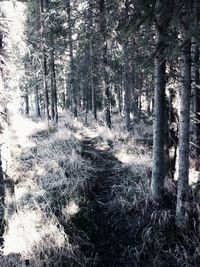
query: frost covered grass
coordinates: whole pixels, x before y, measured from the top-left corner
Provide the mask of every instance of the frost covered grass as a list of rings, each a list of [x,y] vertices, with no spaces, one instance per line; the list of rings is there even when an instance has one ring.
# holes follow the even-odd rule
[[[113,128],[109,129],[102,123],[91,123],[95,129],[96,138],[100,145],[110,145],[110,151],[121,164],[120,170],[115,171],[109,182],[112,183],[110,196],[106,205],[106,216],[107,224],[112,227],[112,235],[110,243],[110,249],[118,252],[117,264],[124,266],[145,266],[149,267],[156,266],[172,266],[176,267],[183,266],[200,266],[200,258],[199,254],[200,248],[200,237],[199,233],[200,225],[199,213],[200,209],[199,197],[196,197],[193,190],[190,191],[190,205],[188,213],[189,222],[188,231],[183,233],[178,233],[175,227],[176,191],[176,181],[166,179],[165,184],[165,192],[164,201],[158,204],[152,200],[150,192],[151,164],[151,148],[141,143],[140,140],[151,137],[152,133],[151,125],[144,131],[145,125],[135,125],[137,130],[133,133],[127,132],[121,121],[113,119]]]
[[[49,130],[45,123],[21,117],[16,117],[11,129],[12,161],[10,165],[9,176],[13,178],[14,190],[8,187],[6,198],[6,220],[5,245],[0,254],[0,266],[23,266],[27,263],[31,266],[92,266],[98,263],[98,256],[93,254],[94,246],[87,235],[87,231],[94,235],[98,229],[99,223],[102,228],[105,222],[98,222],[99,205],[103,206],[102,211],[107,227],[111,234],[106,236],[111,254],[117,251],[117,256],[113,256],[113,265],[117,257],[119,266],[167,266],[199,266],[200,261],[199,256],[200,247],[199,220],[200,203],[195,199],[195,195],[191,191],[190,224],[190,231],[181,235],[177,234],[174,227],[176,192],[176,182],[169,180],[165,181],[166,194],[164,203],[157,204],[151,199],[150,188],[151,166],[151,148],[147,145],[141,144],[139,131],[127,132],[121,120],[114,117],[112,130],[100,121],[96,123],[92,118],[88,118],[89,126],[85,126],[84,118],[74,120],[70,113],[63,113],[58,127],[52,126]],[[86,149],[90,149],[90,144],[93,155],[83,157],[80,142],[87,142]],[[97,206],[93,205],[92,200],[98,194],[102,197],[96,201]],[[101,161],[101,156],[106,158],[106,162]],[[101,172],[101,180],[96,176]],[[85,224],[90,226],[85,230]],[[102,243],[104,239],[96,241]],[[99,170],[94,170],[94,165]]]
[[[28,261],[31,266],[54,266],[55,263],[61,266],[64,262],[68,267],[71,264],[81,264],[85,257],[78,257],[79,253],[78,244],[73,237],[73,232],[70,238],[66,233],[66,229],[71,227],[70,218],[74,216],[79,210],[78,204],[79,192],[84,192],[92,168],[89,160],[83,159],[80,154],[80,147],[79,140],[75,137],[76,131],[81,130],[82,124],[71,119],[70,115],[64,119],[57,129],[54,126],[49,129],[43,121],[38,122],[18,115],[12,118],[10,142],[12,146],[12,160],[8,171],[9,175],[13,180],[12,188],[8,188],[6,198],[6,231],[4,236],[5,242],[0,261],[0,266],[22,266]]]

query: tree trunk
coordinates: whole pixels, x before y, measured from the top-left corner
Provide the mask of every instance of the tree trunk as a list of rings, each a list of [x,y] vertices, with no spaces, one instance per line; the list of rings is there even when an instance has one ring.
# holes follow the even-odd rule
[[[129,71],[129,65],[128,48],[128,42],[126,42],[124,46],[124,77],[125,101],[125,113],[126,123],[126,127],[129,132],[130,128],[130,119],[131,103],[130,104],[131,98],[130,82]]]
[[[57,124],[58,120],[58,116],[57,99],[57,93],[56,76],[55,68],[54,51],[54,43],[53,34],[51,31],[51,37],[50,35],[51,41],[51,74],[51,110],[52,120],[54,120]]]
[[[45,104],[47,120],[49,122],[50,117],[49,112],[49,98],[48,91],[47,74],[47,57],[45,53],[46,53],[43,42],[44,42],[44,32],[45,30],[44,19],[43,17],[45,12],[44,11],[44,4],[43,0],[40,0],[41,6],[40,12],[41,28],[41,44],[43,55],[43,73],[44,79],[43,77],[44,90],[44,94]]]
[[[74,60],[73,40],[72,37],[72,28],[71,13],[71,9],[70,0],[66,0],[67,13],[68,17],[68,33],[69,43],[70,61],[70,70],[71,68],[70,77],[70,84],[72,95],[72,108],[74,116],[77,117],[77,100],[76,83],[75,72],[76,70]]]
[[[62,110],[64,110],[66,105],[66,99],[65,92],[62,92],[61,95],[61,99],[62,103],[61,101],[62,105]]]
[[[52,69],[51,70],[51,95],[50,93],[51,99],[51,110],[50,108],[51,112],[51,120],[54,120],[55,114],[54,109],[55,111],[54,102],[55,104],[54,97],[54,85],[53,78]],[[52,66],[50,67],[52,68]]]
[[[194,133],[195,153],[195,169],[196,171],[200,171],[200,91],[199,84],[200,86],[199,65],[199,36],[195,35],[192,39],[192,44],[191,48],[192,56],[192,70],[191,74],[192,80],[192,94],[194,95],[193,102],[193,111],[195,116],[194,121]],[[194,22],[195,32],[198,34],[199,21],[200,13],[198,0],[196,0],[193,7],[194,13]]]
[[[167,1],[156,0],[155,20],[157,37],[156,44],[157,53],[155,59],[155,77],[154,100],[154,124],[153,147],[153,166],[152,173],[151,190],[154,200],[162,200],[163,198],[164,189],[165,167],[165,152],[164,148],[165,132],[165,125],[166,127],[165,118],[165,105],[166,103],[165,98],[166,76],[165,78],[166,66],[166,55],[165,57],[166,49],[166,45],[168,29],[173,13],[174,7],[174,3],[172,0],[169,4]]]
[[[117,87],[118,92],[117,90],[117,96],[118,104],[119,114],[122,115],[122,99],[123,83],[123,69],[121,66],[120,71],[120,83],[118,89]]]
[[[4,242],[4,237],[3,239],[5,224],[4,217],[5,197],[5,187],[4,176],[2,167],[1,150],[0,151],[0,246],[2,246]]]
[[[44,78],[44,82],[45,98],[45,102],[46,112],[47,120],[49,123],[50,118],[49,111],[49,97],[48,90],[47,75],[47,62],[46,55],[43,55],[43,68]]]
[[[190,123],[190,105],[191,83],[191,40],[189,39],[189,35],[188,31],[184,29],[182,32],[183,37],[182,35],[183,41],[181,55],[181,74],[182,82],[180,110],[180,121],[179,126],[180,130],[179,141],[179,163],[178,186],[177,200],[176,213],[176,226],[182,230],[186,227],[187,219],[188,192],[189,187],[188,183],[189,169],[189,145]]]
[[[36,116],[39,117],[41,116],[40,108],[39,97],[38,90],[39,92],[38,85],[35,85],[35,106]]]
[[[106,23],[107,25],[106,18],[106,6],[105,8],[106,3],[105,0],[99,0],[100,16],[100,25],[102,37],[103,49],[103,74],[104,78],[103,79],[104,97],[105,117],[106,123],[109,128],[111,128],[111,97],[109,81],[108,70],[108,54],[107,35],[107,28]]]
[[[25,115],[29,115],[29,97],[27,93],[24,97],[25,103]]]
[[[57,124],[58,120],[58,105],[57,101],[58,103],[57,98],[58,98],[57,94],[57,90],[56,75],[55,67],[54,54],[52,50],[52,68],[53,84],[54,89],[53,91],[54,95],[53,100],[54,98],[54,107],[55,121]]]
[[[96,93],[94,83],[94,75],[93,58],[93,21],[92,4],[90,0],[89,5],[89,36],[89,68],[90,74],[89,72],[90,78],[90,84],[92,100],[92,112],[95,119],[96,121],[97,119],[97,115],[96,98]]]
[[[174,107],[176,98],[176,90],[172,89],[174,88],[169,88],[169,104],[168,123],[168,143],[166,149],[168,150],[169,160],[169,170],[168,175],[173,181],[176,168],[177,151],[178,143],[178,114],[176,108]]]
[[[90,43],[90,82],[92,97],[92,112],[95,119],[96,121],[97,119],[97,112],[96,99],[96,95],[94,83],[94,77],[93,79],[94,74],[93,67],[93,58],[92,58],[93,56],[92,43]]]
[[[196,42],[195,41],[192,45],[193,64],[192,73],[193,88],[194,98],[194,113],[195,117],[194,130],[195,154],[195,158],[199,163],[200,157],[200,93],[199,84],[200,86],[199,71],[198,65],[199,59],[199,48]],[[200,171],[200,167],[199,167],[195,169],[197,170],[195,171]],[[197,166],[200,164],[194,164]]]
[[[166,62],[164,57],[165,49],[164,34],[161,30],[157,30],[157,55],[155,59],[155,79],[154,102],[154,123],[153,146],[153,166],[152,175],[151,188],[152,194],[154,199],[162,199],[163,193],[164,179],[165,173],[164,168],[165,170],[164,161],[164,145],[165,133],[164,129],[165,123],[165,78]]]
[[[0,245],[2,248],[4,241],[4,237],[5,219],[5,177],[2,166],[2,155],[1,146],[0,148]],[[1,92],[3,92],[5,90],[3,76],[3,71],[1,68],[0,73],[0,84]],[[1,129],[1,141],[0,139],[1,145],[4,141],[2,137],[2,130],[4,129]],[[5,119],[7,123],[7,113]]]

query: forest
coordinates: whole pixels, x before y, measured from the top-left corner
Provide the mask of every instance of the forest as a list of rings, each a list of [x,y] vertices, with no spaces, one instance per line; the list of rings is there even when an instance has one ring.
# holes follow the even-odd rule
[[[0,267],[174,267],[200,267],[200,0],[0,0]]]

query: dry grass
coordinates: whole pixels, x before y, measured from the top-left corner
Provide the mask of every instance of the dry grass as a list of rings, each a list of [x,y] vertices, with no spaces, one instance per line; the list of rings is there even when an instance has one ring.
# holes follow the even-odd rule
[[[95,266],[98,262],[98,257],[89,258],[80,251],[80,244],[94,245],[89,243],[88,236],[74,226],[73,219],[80,210],[80,203],[88,203],[84,191],[90,192],[91,186],[91,172],[94,171],[90,160],[81,157],[80,141],[86,137],[94,141],[97,149],[100,151],[104,149],[115,156],[117,169],[113,169],[113,175],[109,179],[108,183],[111,188],[105,207],[105,220],[111,232],[108,237],[109,249],[113,258],[109,260],[114,264],[108,266],[127,266],[164,267],[196,266],[200,266],[200,223],[200,206],[194,194],[190,193],[191,202],[190,211],[188,215],[190,224],[186,233],[178,235],[174,226],[176,189],[176,183],[170,180],[166,180],[165,185],[166,190],[165,203],[158,205],[152,201],[150,193],[151,151],[149,147],[138,142],[136,133],[127,132],[123,123],[119,118],[114,118],[112,129],[108,129],[102,122],[96,123],[92,117],[87,117],[91,127],[84,127],[84,117],[74,121],[69,113],[63,115],[62,122],[56,130],[53,126],[49,131],[43,122],[32,122],[28,119],[20,118],[22,124],[27,126],[26,131],[17,130],[17,123],[14,127],[11,138],[13,149],[13,155],[9,175],[14,178],[15,186],[14,200],[12,194],[7,193],[7,230],[5,234],[5,248],[1,251],[0,266],[23,266],[28,259],[31,266],[83,266]],[[88,214],[92,214],[90,205],[82,212],[84,219],[88,219],[94,229],[98,227],[92,218],[87,218]]]
[[[124,125],[121,120],[113,118],[113,127],[110,131],[103,123],[93,123],[93,128],[95,125],[96,134],[104,144],[111,144],[111,149],[117,160],[122,163],[121,168],[115,176],[113,183],[110,199],[107,205],[106,215],[107,224],[112,226],[112,237],[110,241],[110,250],[117,251],[117,262],[116,259],[116,254],[113,254],[113,267],[117,264],[121,266],[143,266],[156,267],[160,266],[164,267],[169,266],[177,267],[184,266],[200,266],[200,216],[199,218],[200,210],[199,196],[196,197],[192,190],[190,193],[190,208],[188,216],[189,220],[188,230],[184,233],[178,233],[175,227],[176,185],[175,181],[166,179],[165,184],[166,195],[164,203],[158,204],[152,201],[150,191],[151,163],[151,152],[150,148],[136,141],[142,136],[151,136],[152,132],[150,125],[144,132],[144,125],[135,125],[136,130],[134,134],[126,131]]]
[[[7,191],[6,202],[7,207],[6,212],[7,229],[5,233],[5,244],[0,261],[0,266],[23,266],[25,260],[29,260],[31,266],[54,266],[55,263],[59,265],[64,263],[68,266],[77,264],[82,265],[83,257],[79,259],[78,245],[74,239],[70,241],[65,229],[70,223],[70,218],[78,212],[78,207],[76,203],[79,197],[79,191],[83,192],[90,174],[92,168],[89,160],[83,159],[80,155],[80,148],[79,141],[75,137],[75,129],[80,130],[82,125],[77,122],[72,123],[72,118],[66,120],[59,125],[58,130],[52,128],[49,130],[44,122],[34,122],[30,119],[19,116],[14,117],[11,130],[12,162],[10,163],[9,176],[13,178],[14,194],[9,187]]]

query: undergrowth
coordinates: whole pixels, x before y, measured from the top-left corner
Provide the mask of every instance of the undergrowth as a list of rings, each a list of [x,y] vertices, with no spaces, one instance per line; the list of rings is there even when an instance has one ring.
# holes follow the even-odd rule
[[[163,203],[158,204],[152,200],[150,192],[151,164],[151,149],[148,141],[147,145],[140,143],[141,136],[145,138],[153,134],[150,126],[145,133],[143,125],[136,125],[135,130],[131,132],[127,132],[122,122],[118,119],[117,123],[114,119],[112,130],[108,129],[105,125],[95,125],[96,131],[104,143],[111,144],[111,149],[117,160],[122,163],[121,171],[113,177],[111,194],[106,209],[106,216],[107,224],[111,226],[112,237],[109,243],[112,257],[107,266],[150,266],[161,267],[171,266],[175,267],[186,266],[200,266],[200,204],[199,197],[195,195],[193,189],[190,190],[190,204],[188,212],[188,230],[181,234],[176,228],[175,223],[176,193],[177,182],[166,178],[165,185],[165,194]]]
[[[57,130],[55,127],[48,128],[44,123],[32,122],[28,119],[20,118],[23,124],[30,127],[23,136],[23,141],[21,132],[13,128],[11,138],[13,143],[12,158],[10,172],[13,182],[8,190],[6,200],[6,229],[4,247],[0,261],[0,266],[21,266],[27,262],[32,266],[65,266],[84,266],[84,255],[81,256],[78,247],[81,236],[79,232],[72,228],[70,220],[72,216],[78,212],[78,207],[76,203],[80,200],[80,191],[84,198],[84,188],[91,186],[87,184],[92,168],[90,161],[82,158],[80,154],[80,141],[75,136],[76,131],[81,129],[81,123],[75,122],[69,124],[67,117],[59,126]],[[15,118],[13,118],[13,126],[15,123]],[[66,233],[69,232],[70,236]]]
[[[157,204],[151,199],[150,188],[151,166],[151,149],[148,144],[141,143],[142,125],[136,126],[133,132],[127,132],[122,122],[119,118],[114,119],[112,129],[108,129],[101,119],[102,114],[99,114],[99,123],[96,123],[89,114],[87,122],[90,126],[84,126],[86,120],[81,117],[77,120],[72,119],[71,114],[62,114],[61,122],[58,127],[52,126],[49,130],[43,122],[32,122],[28,119],[21,119],[23,123],[30,124],[30,131],[24,132],[13,130],[11,139],[14,146],[11,166],[9,174],[13,178],[14,194],[9,189],[6,198],[6,219],[7,229],[5,235],[5,246],[1,253],[0,266],[22,266],[26,264],[32,266],[132,266],[140,267],[161,266],[200,266],[200,216],[200,201],[191,188],[190,197],[190,208],[188,212],[188,219],[189,223],[187,232],[178,233],[175,226],[176,182],[168,179],[165,183],[165,198],[163,203]],[[95,149],[100,155],[109,152],[108,160],[112,163],[112,170],[107,170],[108,177],[104,177],[104,182],[98,179],[99,171],[95,169],[98,160],[101,167],[100,158],[95,158]],[[101,242],[101,238],[106,240],[107,257],[103,264],[94,246]],[[83,156],[81,143],[84,136],[92,145],[92,156]],[[103,228],[99,231],[98,227],[106,227],[108,236],[103,237]],[[152,135],[149,125],[148,136]],[[92,203],[94,198],[97,198],[96,203]],[[78,224],[75,218],[79,218]],[[103,169],[100,176],[104,174]],[[82,224],[87,223],[87,227]],[[93,237],[92,241],[89,234]]]

